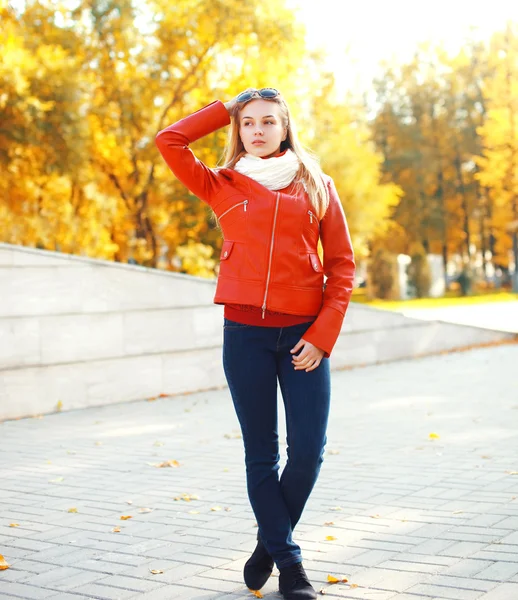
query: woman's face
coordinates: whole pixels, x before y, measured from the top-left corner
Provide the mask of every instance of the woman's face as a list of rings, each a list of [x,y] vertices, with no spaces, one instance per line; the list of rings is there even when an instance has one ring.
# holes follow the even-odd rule
[[[241,110],[239,114],[239,133],[245,149],[248,154],[262,158],[268,158],[279,154],[281,142],[286,139],[287,131],[282,124],[280,108],[278,103],[260,99],[254,99],[246,104]]]

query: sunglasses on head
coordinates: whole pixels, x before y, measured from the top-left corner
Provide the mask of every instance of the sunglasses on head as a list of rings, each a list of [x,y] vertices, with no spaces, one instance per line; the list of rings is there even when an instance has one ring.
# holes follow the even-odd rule
[[[237,102],[246,102],[250,101],[253,97],[259,97],[265,99],[272,99],[280,95],[280,93],[277,89],[273,88],[264,88],[258,89],[248,90],[238,95],[236,99]]]

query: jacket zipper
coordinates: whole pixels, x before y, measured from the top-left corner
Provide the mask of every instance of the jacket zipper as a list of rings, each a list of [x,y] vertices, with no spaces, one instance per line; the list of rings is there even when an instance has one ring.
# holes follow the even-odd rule
[[[313,221],[313,217],[314,218],[316,219],[316,215],[310,210],[308,210],[308,213],[310,217],[310,223],[314,222]]]
[[[279,191],[276,196],[276,202],[272,232],[269,259],[267,278],[265,291],[262,308],[262,318],[265,319],[266,303],[271,271],[271,267],[273,251],[274,240],[276,221],[277,215],[280,196]]]
[[[219,220],[229,212],[238,207],[242,205],[244,205],[244,211],[245,213],[247,209],[247,205],[249,201],[248,199],[244,200],[244,201],[234,205],[228,209],[221,215],[219,216]]]

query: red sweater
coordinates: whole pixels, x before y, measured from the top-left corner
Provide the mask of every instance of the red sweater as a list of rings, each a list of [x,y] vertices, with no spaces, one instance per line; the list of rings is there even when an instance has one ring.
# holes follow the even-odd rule
[[[316,317],[293,315],[266,310],[264,320],[262,317],[262,308],[249,305],[225,304],[224,313],[224,317],[230,320],[244,324],[268,327],[284,327],[313,321]]]

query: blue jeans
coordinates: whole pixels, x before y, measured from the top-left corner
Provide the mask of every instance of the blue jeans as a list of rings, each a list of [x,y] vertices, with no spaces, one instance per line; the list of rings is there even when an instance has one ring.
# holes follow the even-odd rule
[[[261,539],[279,569],[302,561],[301,548],[292,540],[292,534],[318,476],[323,458],[330,402],[330,370],[328,357],[313,371],[295,370],[290,351],[309,328],[311,322],[285,327],[267,327],[247,325],[224,319],[223,367],[243,436],[248,496],[258,524]],[[287,462],[279,480],[279,455],[277,409],[277,380],[279,382],[286,415],[287,443]]]

